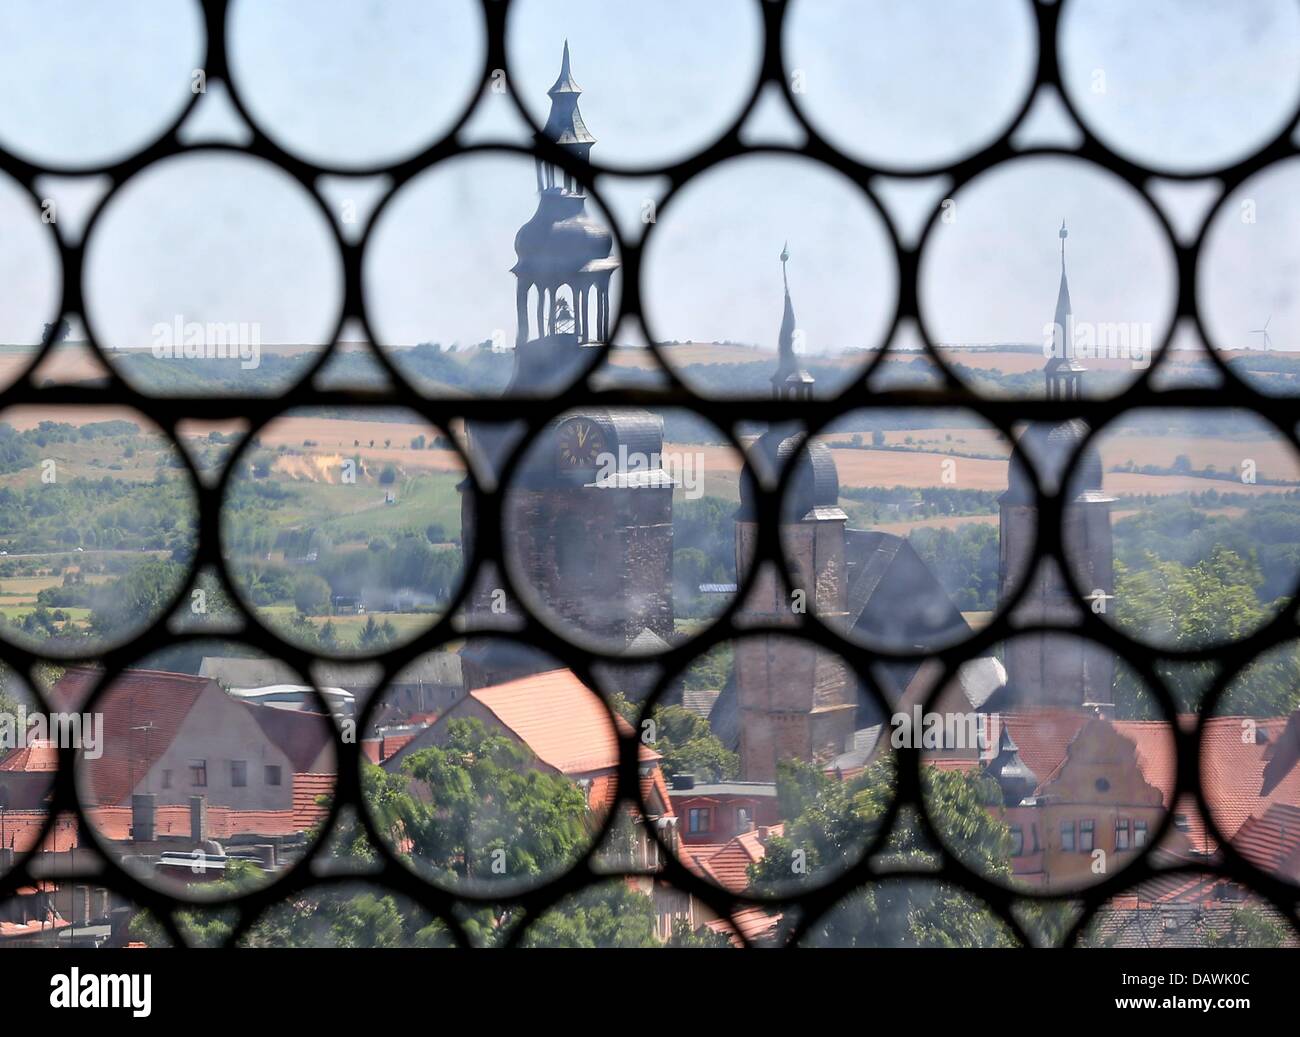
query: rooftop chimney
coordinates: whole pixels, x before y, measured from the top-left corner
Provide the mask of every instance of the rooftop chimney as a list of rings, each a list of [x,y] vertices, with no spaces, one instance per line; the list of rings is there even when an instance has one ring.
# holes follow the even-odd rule
[[[207,840],[206,824],[206,799],[202,796],[190,796],[190,830],[192,842],[198,844]]]
[[[155,838],[155,832],[156,794],[150,793],[132,794],[132,817],[131,838],[132,842],[153,842]]]

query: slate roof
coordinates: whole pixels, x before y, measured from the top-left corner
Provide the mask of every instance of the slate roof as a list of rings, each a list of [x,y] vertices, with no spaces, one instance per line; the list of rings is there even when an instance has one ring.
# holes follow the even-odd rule
[[[682,689],[682,707],[706,719],[707,719],[721,693],[721,689]]]
[[[890,647],[931,649],[958,641],[969,634],[970,628],[944,588],[906,538],[882,531],[846,530],[845,561],[848,575],[847,606],[851,629],[863,639]]]

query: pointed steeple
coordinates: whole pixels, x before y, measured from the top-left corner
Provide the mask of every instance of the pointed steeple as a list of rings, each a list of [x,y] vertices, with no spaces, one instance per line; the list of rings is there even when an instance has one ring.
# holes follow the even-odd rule
[[[1049,398],[1078,398],[1081,393],[1081,375],[1086,370],[1075,357],[1074,331],[1072,317],[1072,309],[1065,260],[1065,242],[1069,234],[1064,219],[1057,235],[1061,242],[1061,269],[1057,300],[1051,330],[1051,348],[1044,367],[1047,394]]]
[[[561,69],[558,78],[548,92],[551,99],[551,109],[543,133],[551,141],[571,151],[585,160],[595,139],[586,127],[578,107],[578,98],[582,91],[573,79],[568,41],[564,45]]]
[[[559,76],[548,92],[551,97],[561,93],[581,94],[581,89],[572,78],[569,44],[567,38],[563,45],[562,64]]]
[[[811,395],[811,389],[815,379],[808,371],[799,368],[794,349],[794,336],[796,324],[789,287],[787,268],[789,255],[788,242],[783,247],[780,257],[782,269],[784,292],[784,303],[782,319],[778,336],[778,367],[772,378],[774,393],[778,398],[789,395],[806,397]]]
[[[1061,273],[1054,319],[1058,334],[1064,337],[1064,351],[1061,355],[1073,356],[1073,351],[1072,345],[1067,334],[1069,328],[1071,313],[1071,305],[1065,261],[1065,243],[1068,233],[1064,219],[1058,233],[1061,243]]]

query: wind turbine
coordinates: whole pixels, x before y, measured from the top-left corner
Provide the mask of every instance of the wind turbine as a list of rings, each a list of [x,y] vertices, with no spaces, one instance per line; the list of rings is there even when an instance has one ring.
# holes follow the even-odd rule
[[[1265,352],[1271,350],[1271,339],[1268,333],[1268,326],[1271,320],[1271,313],[1260,329],[1252,329],[1251,334],[1262,334]]]

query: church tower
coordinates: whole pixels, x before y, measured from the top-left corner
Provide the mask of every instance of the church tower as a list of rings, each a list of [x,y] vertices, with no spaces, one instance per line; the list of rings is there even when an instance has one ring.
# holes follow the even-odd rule
[[[583,367],[586,348],[607,342],[610,328],[610,281],[620,262],[612,256],[613,235],[586,212],[586,193],[581,183],[564,169],[539,157],[535,164],[538,205],[533,217],[519,229],[515,239],[516,317],[515,364],[510,391],[543,396],[566,387]],[[549,91],[552,106],[542,136],[581,163],[587,162],[595,139],[586,126],[577,104],[581,90],[572,77],[569,48],[566,40],[559,77]]]
[[[787,462],[795,465],[782,510],[781,537],[795,587],[789,590],[769,567],[762,570],[737,617],[740,626],[760,622],[772,625],[791,622],[797,609],[813,611],[829,623],[844,622],[847,618],[845,552],[847,515],[838,505],[838,476],[831,453],[823,444],[809,440],[801,430],[776,425],[754,441],[747,451],[748,473],[741,479],[741,504],[735,524],[737,574],[747,571],[755,556],[758,518],[750,490],[756,469],[773,478]],[[776,635],[754,635],[736,641],[734,672],[740,719],[741,778],[748,781],[774,781],[779,760],[830,762],[853,746],[857,708],[857,684],[841,659],[810,642]],[[785,291],[777,370],[772,380],[777,398],[810,398],[813,375],[797,367],[793,350],[794,314],[785,269],[790,253],[784,247],[781,254]],[[792,600],[791,590],[803,597],[802,603]]]
[[[780,257],[784,289],[784,309],[778,337],[778,367],[772,378],[774,397],[778,399],[810,399],[815,379],[810,373],[799,367],[794,350],[796,327],[795,317],[789,289],[788,276],[786,267],[789,259],[788,242],[783,247]]]
[[[1089,432],[1089,426],[1079,418],[1060,423],[1032,422],[1019,437],[1011,460],[1008,489],[999,500],[1000,551],[999,598],[1005,602],[1025,580],[1033,580],[1014,612],[1017,623],[1076,625],[1080,610],[1110,608],[1114,588],[1111,507],[1113,499],[1102,492],[1103,466],[1095,447],[1089,445],[1065,485],[1064,479],[1069,461]],[[1007,642],[1006,708],[1043,706],[1073,708],[1107,707],[1112,703],[1115,668],[1114,654],[1100,644],[1049,634],[1026,634]],[[1048,399],[1080,399],[1086,370],[1074,357],[1070,342],[1072,315],[1063,248],[1067,232],[1063,222],[1059,235],[1062,242],[1062,269],[1055,314],[1054,348],[1044,367]],[[1039,561],[1030,554],[1039,519],[1037,497],[1026,469],[1036,471],[1045,492],[1063,495],[1063,540],[1066,556],[1088,596],[1080,602],[1051,558]]]
[[[643,652],[663,647],[675,635],[672,590],[672,477],[663,468],[663,418],[635,408],[587,407],[564,414],[541,431],[518,468],[504,501],[503,540],[519,580],[551,615],[572,624],[574,636]],[[610,322],[609,283],[619,264],[612,253],[613,235],[586,212],[586,195],[580,183],[556,164],[537,159],[535,168],[538,205],[515,238],[517,326],[514,370],[509,392],[550,396],[569,385],[587,363],[588,351],[607,342]],[[595,140],[582,119],[566,41],[559,77],[550,90],[551,110],[543,135],[576,159],[586,163]],[[472,638],[461,653],[467,690],[522,677],[538,669],[537,653],[515,650],[503,641]],[[507,428],[467,423],[470,450],[484,466],[496,472],[513,440]],[[467,611],[476,620],[500,619],[501,603],[489,579],[475,588]],[[462,496],[462,537],[467,554],[472,549],[475,518],[471,494]],[[518,607],[507,602],[507,615]]]
[[[1085,369],[1076,358],[1074,341],[1072,312],[1065,263],[1065,242],[1068,237],[1064,219],[1058,234],[1061,242],[1061,272],[1057,301],[1052,328],[1052,350],[1044,369],[1045,387],[1047,399],[1079,399],[1081,394],[1082,379]]]

